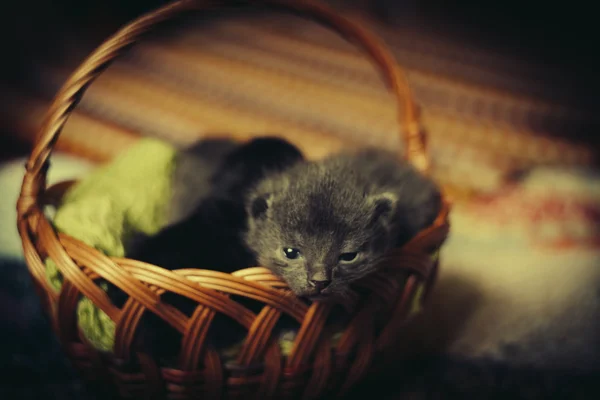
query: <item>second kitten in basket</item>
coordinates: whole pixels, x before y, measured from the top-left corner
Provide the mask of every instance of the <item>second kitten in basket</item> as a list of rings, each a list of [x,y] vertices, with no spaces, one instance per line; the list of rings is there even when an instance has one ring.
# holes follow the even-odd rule
[[[139,235],[133,239],[127,251],[127,257],[159,266],[171,270],[192,268],[215,270],[228,273],[257,265],[255,256],[244,244],[242,234],[246,228],[246,214],[244,200],[248,191],[268,174],[281,172],[303,160],[302,152],[286,141],[272,137],[261,137],[242,144],[230,140],[214,139],[203,140],[179,153],[173,179],[173,190],[167,225],[153,236]],[[177,332],[152,313],[146,313],[141,322],[136,348],[168,362],[179,352],[181,337]],[[224,346],[230,345],[238,339],[237,325],[217,318],[212,324],[215,334],[210,338]],[[162,301],[169,303],[189,315],[198,304],[188,299],[171,293],[162,295]],[[127,299],[127,294],[109,284],[108,295],[117,306],[122,306]]]
[[[169,221],[166,227],[153,236],[138,236],[128,251],[128,257],[158,265],[167,269],[198,268],[229,272],[257,265],[254,256],[242,243],[242,233],[245,229],[246,220],[244,200],[247,192],[267,174],[280,172],[304,159],[297,148],[286,141],[272,137],[261,137],[242,144],[230,140],[214,139],[204,140],[180,153],[174,174],[172,199],[170,204]]]

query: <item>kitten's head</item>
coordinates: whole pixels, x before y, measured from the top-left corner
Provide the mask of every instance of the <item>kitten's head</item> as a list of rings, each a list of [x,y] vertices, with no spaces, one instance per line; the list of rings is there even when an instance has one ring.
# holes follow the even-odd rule
[[[338,180],[325,177],[305,179],[297,175],[295,180],[287,176],[281,176],[267,183],[249,197],[247,204],[249,219],[245,240],[248,247],[256,254],[258,262],[283,278],[297,296],[319,299],[342,297],[350,290],[350,284],[376,270],[377,263],[394,244],[397,233],[394,222],[398,200],[393,193],[366,193]]]

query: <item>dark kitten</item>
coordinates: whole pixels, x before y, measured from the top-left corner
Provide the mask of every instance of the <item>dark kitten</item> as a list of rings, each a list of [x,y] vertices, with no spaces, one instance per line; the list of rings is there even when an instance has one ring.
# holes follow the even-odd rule
[[[182,154],[175,173],[174,194],[171,209],[171,223],[155,235],[137,238],[128,253],[128,257],[158,265],[166,269],[203,268],[229,272],[255,265],[256,260],[243,243],[241,235],[246,226],[246,213],[244,203],[247,191],[261,180],[266,174],[280,172],[303,159],[298,149],[287,142],[276,138],[264,137],[256,139],[232,149],[229,142],[227,151],[222,141],[218,145],[222,156],[220,160],[215,157],[214,151],[218,143],[211,141],[205,141],[191,148]],[[206,179],[190,178],[195,173],[188,168],[203,166],[208,163],[212,163],[211,167],[215,171]],[[190,197],[195,197],[196,207],[190,210]],[[196,172],[202,178],[203,171]]]
[[[138,235],[129,246],[127,257],[146,262],[171,270],[188,268],[209,269],[229,273],[239,269],[256,266],[256,259],[244,244],[241,236],[246,227],[247,218],[244,201],[248,190],[259,182],[266,174],[280,172],[303,160],[303,156],[297,148],[283,140],[271,137],[262,137],[243,144],[225,140],[205,140],[185,150],[180,154],[174,175],[174,186],[169,224],[155,235],[151,236]],[[137,345],[142,350],[164,358],[174,355],[179,347],[180,336],[153,314],[148,312],[142,320],[143,329]],[[195,302],[172,294],[164,294],[162,299],[190,315],[195,307]],[[125,293],[111,285],[109,289],[109,296],[118,307],[122,306],[128,297]]]

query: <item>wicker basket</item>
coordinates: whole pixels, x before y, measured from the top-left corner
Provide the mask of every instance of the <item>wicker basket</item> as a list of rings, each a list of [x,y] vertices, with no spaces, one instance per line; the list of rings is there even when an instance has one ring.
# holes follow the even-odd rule
[[[322,303],[307,304],[294,297],[283,282],[263,267],[245,269],[229,274],[206,270],[171,271],[130,259],[108,257],[72,237],[55,231],[43,211],[45,205],[58,202],[70,183],[62,183],[47,189],[45,181],[52,149],[69,115],[88,86],[123,50],[161,22],[186,12],[217,6],[211,2],[183,0],[171,3],[130,23],[101,45],[71,76],[57,95],[43,123],[39,137],[28,161],[18,205],[18,226],[27,263],[45,310],[51,318],[55,332],[65,351],[84,376],[115,389],[114,394],[124,398],[178,398],[313,398],[326,394],[331,397],[346,393],[366,372],[377,356],[390,347],[406,320],[418,289],[425,289],[418,301],[424,302],[435,280],[438,262],[433,256],[445,241],[449,229],[448,218],[449,207],[446,201],[436,221],[401,249],[395,250],[385,262],[399,274],[388,273],[371,277],[361,284],[370,290],[355,307],[349,323],[334,347],[328,318],[332,307]],[[424,173],[429,171],[425,148],[425,136],[419,124],[417,111],[405,77],[385,48],[368,32],[319,4],[305,1],[295,2],[267,0],[247,2],[293,12],[315,20],[333,29],[368,53],[380,70],[398,103],[398,118],[404,137],[406,158]],[[131,346],[141,316],[146,311],[153,312],[183,335],[177,368],[165,368],[147,355],[133,352]],[[86,341],[77,325],[76,305],[83,294],[116,323],[114,354],[108,356],[97,351]],[[235,362],[226,364],[206,340],[206,334],[216,314],[222,314],[238,322],[248,333]],[[273,334],[274,325],[283,314],[297,321],[299,328],[288,357],[283,356]],[[161,301],[160,294],[170,291],[192,299],[199,304],[191,317]],[[97,283],[101,277],[128,293],[129,299],[121,309],[115,307]],[[64,280],[60,292],[56,292],[47,281],[44,261],[49,258],[54,261]],[[254,313],[235,301],[231,295],[261,302],[264,306],[260,312]]]

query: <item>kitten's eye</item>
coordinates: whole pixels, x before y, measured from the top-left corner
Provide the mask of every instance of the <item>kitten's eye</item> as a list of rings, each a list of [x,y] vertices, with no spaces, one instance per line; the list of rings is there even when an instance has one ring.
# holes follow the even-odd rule
[[[300,252],[298,249],[290,248],[283,248],[285,256],[289,259],[296,259],[300,256]]]
[[[339,260],[342,262],[350,262],[354,261],[357,257],[358,256],[358,252],[352,252],[348,253],[344,253],[339,256]]]

